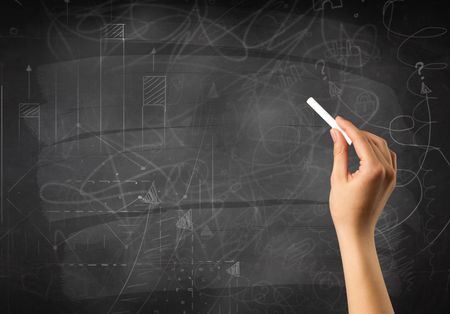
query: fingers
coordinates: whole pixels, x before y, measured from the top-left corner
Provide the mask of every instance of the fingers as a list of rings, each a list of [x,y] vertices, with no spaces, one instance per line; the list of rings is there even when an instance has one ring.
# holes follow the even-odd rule
[[[334,128],[329,131],[333,139],[334,144],[333,151],[333,168],[331,176],[332,180],[338,179],[339,180],[347,180],[348,170],[348,145],[344,137],[341,132],[337,129]]]
[[[387,142],[382,138],[376,135],[366,131],[362,131],[368,139],[372,146],[373,151],[377,155],[379,163],[383,166],[384,170],[382,171],[384,179],[389,181],[393,188],[394,186],[395,188],[397,163],[395,153],[389,149]]]
[[[389,168],[393,168],[392,166],[392,162],[389,151],[388,149],[387,156],[384,150],[373,140],[369,138],[369,141],[372,147],[372,148],[377,156],[378,161],[385,167]]]
[[[360,160],[376,161],[377,158],[367,138],[362,131],[361,131],[349,121],[337,115],[336,121],[341,128],[345,131],[350,138],[354,144],[355,150]]]
[[[395,175],[397,168],[397,161],[396,154],[390,150],[386,141],[382,138],[369,132],[360,130],[349,121],[339,116],[335,119],[338,124],[348,135],[354,143],[355,150],[361,161],[366,160],[370,162],[378,172],[382,173],[384,177],[390,181],[395,181]],[[349,178],[348,165],[348,146],[342,133],[336,129],[329,130],[330,131],[334,141],[334,157],[332,179],[346,180]]]
[[[394,170],[397,171],[397,158],[396,153],[391,150],[390,149],[390,154]]]
[[[377,150],[381,153],[382,157],[381,157],[384,162],[389,166],[393,167],[392,159],[391,156],[389,148],[386,141],[382,138],[376,135],[366,131],[362,131],[367,137],[371,143],[373,148]]]
[[[383,152],[372,139],[369,139],[369,141],[376,156],[377,156],[377,160],[384,166],[382,167],[388,168],[388,167],[392,168],[391,161],[391,157],[386,157]],[[389,161],[386,159],[389,158]]]

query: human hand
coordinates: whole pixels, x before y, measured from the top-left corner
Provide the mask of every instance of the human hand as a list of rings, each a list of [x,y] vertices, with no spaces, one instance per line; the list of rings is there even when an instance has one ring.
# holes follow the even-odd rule
[[[348,146],[341,132],[334,128],[330,130],[334,143],[333,153],[334,157],[333,168],[330,180],[331,184],[329,203],[332,218],[338,237],[343,234],[351,234],[356,236],[365,235],[374,235],[375,226],[380,214],[395,186],[396,178],[396,154],[389,149],[385,140],[371,133],[359,129],[349,121],[339,116],[335,120],[353,141],[355,150],[360,160],[359,169],[351,174],[348,169]]]

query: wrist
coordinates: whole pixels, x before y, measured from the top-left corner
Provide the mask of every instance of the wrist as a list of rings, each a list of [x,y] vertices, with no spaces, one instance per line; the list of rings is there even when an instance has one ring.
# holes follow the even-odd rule
[[[374,238],[375,232],[374,228],[366,226],[365,227],[345,226],[338,226],[340,227],[335,227],[338,240],[340,244],[350,243],[354,244],[361,243],[368,245],[374,244]]]

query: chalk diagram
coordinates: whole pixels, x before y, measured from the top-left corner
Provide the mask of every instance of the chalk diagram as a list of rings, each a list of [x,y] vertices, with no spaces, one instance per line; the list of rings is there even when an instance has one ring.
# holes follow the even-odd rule
[[[2,216],[9,207],[29,218],[32,211],[40,212],[49,224],[33,223],[34,240],[29,236],[27,254],[42,258],[41,267],[57,267],[62,282],[56,286],[48,283],[47,290],[60,289],[67,299],[88,302],[82,313],[246,313],[251,311],[291,313],[304,309],[326,311],[345,309],[344,283],[339,264],[338,249],[328,211],[327,189],[331,148],[326,127],[303,102],[313,94],[335,114],[347,115],[361,127],[374,130],[396,145],[399,154],[414,154],[420,162],[405,163],[399,170],[397,188],[376,229],[380,259],[393,295],[398,295],[415,280],[414,263],[401,248],[414,232],[423,232],[425,239],[417,251],[426,253],[445,233],[450,222],[448,214],[436,224],[430,172],[425,163],[428,154],[438,154],[449,172],[450,161],[440,148],[431,144],[432,117],[425,121],[415,116],[418,111],[430,112],[436,98],[426,75],[447,68],[445,63],[408,62],[399,56],[397,61],[409,70],[405,90],[420,100],[405,113],[391,87],[371,77],[382,55],[376,37],[382,35],[370,25],[359,26],[326,18],[331,11],[345,9],[346,1],[312,1],[306,14],[295,13],[296,1],[282,4],[268,1],[262,11],[248,12],[233,3],[228,10],[212,1],[168,5],[163,2],[123,4],[110,0],[98,5],[77,5],[67,0],[59,13],[46,7],[49,23],[36,32],[45,43],[50,62],[24,64],[21,99],[16,102],[16,152],[26,151],[31,135],[39,145],[36,161],[8,186],[2,205]],[[390,16],[394,1],[387,1],[382,9],[385,35],[405,38],[397,48],[399,52],[414,38],[438,38],[447,29],[432,26],[413,35],[396,32]],[[34,208],[25,197],[35,179]],[[16,225],[3,222],[10,238]],[[24,284],[27,289],[41,295],[43,289]],[[427,142],[416,141],[417,134],[429,134]],[[424,221],[423,227],[408,224],[419,217]],[[17,29],[8,35],[17,38]]]

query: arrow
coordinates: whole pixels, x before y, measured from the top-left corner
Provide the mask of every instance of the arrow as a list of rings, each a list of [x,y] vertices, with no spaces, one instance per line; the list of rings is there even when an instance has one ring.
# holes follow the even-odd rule
[[[156,51],[154,47],[151,52],[152,56],[152,70],[154,73],[155,65],[155,55]]]
[[[64,0],[64,1],[66,4],[66,24],[68,24],[69,20],[69,6],[70,0]]]
[[[31,86],[31,75],[32,69],[30,65],[28,65],[26,69],[27,73],[28,83],[28,100],[30,100]]]
[[[420,93],[423,94],[427,95],[428,94],[432,92],[432,90],[426,85],[422,82],[421,85],[421,89]]]

